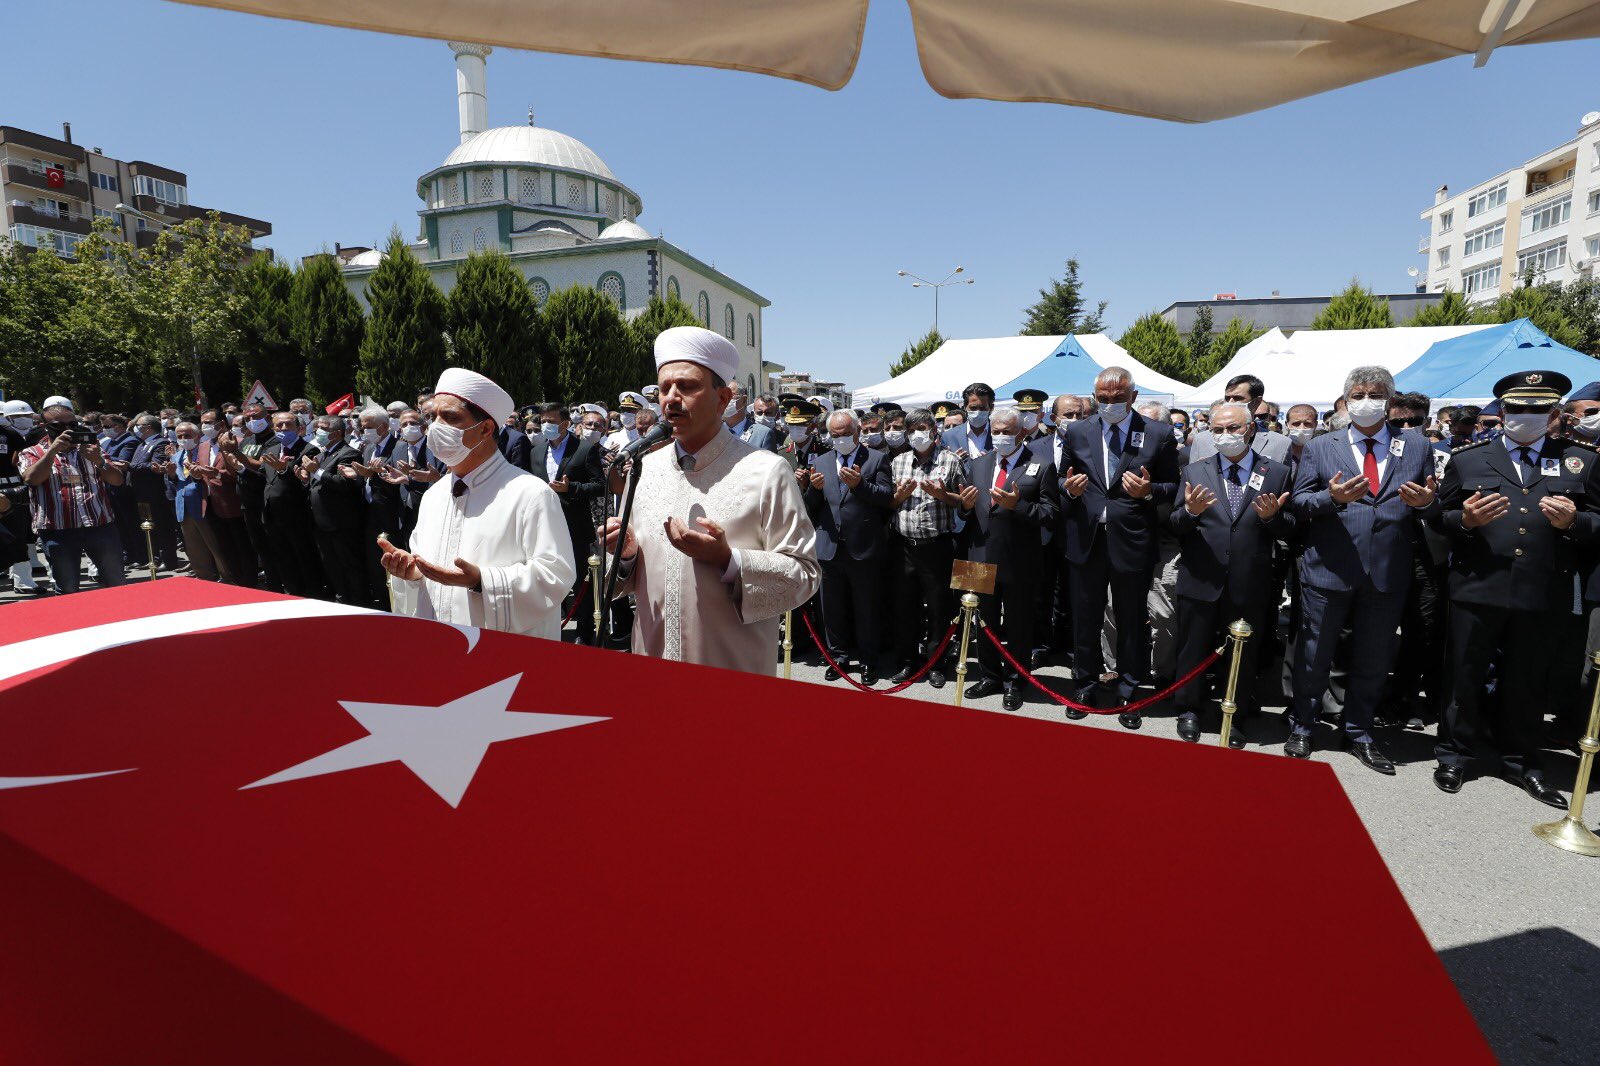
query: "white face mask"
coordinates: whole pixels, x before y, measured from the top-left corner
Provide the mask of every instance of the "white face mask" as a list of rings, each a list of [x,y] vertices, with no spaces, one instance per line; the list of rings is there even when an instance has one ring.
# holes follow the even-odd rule
[[[1218,451],[1229,459],[1235,459],[1242,456],[1249,448],[1244,433],[1216,433],[1213,438]]]
[[[775,415],[768,414],[757,417],[756,421],[761,424],[768,427],[776,427],[778,419]]]
[[[732,398],[726,406],[723,415],[724,420],[731,420],[742,416],[742,407],[737,398]]]
[[[400,422],[398,417],[390,417],[388,421],[389,423],[389,431],[393,433],[398,431],[400,426]]]
[[[995,449],[1003,456],[1008,456],[1017,450],[1018,444],[1016,436],[1012,434],[995,433],[992,438]]]
[[[563,434],[559,423],[546,423],[541,426],[540,433],[547,442],[553,443],[559,440]]]
[[[804,425],[789,425],[787,428],[788,435],[791,440],[797,442],[803,441],[809,433],[809,427]]]
[[[625,429],[631,429],[635,428],[636,422],[636,415],[630,412],[626,412],[621,414],[620,418],[621,424]]]
[[[834,451],[843,455],[848,455],[853,453],[856,449],[856,439],[853,435],[842,437],[830,437],[831,445]]]
[[[35,424],[35,420],[29,416],[19,416],[12,416],[11,422],[14,428],[20,433],[26,434],[31,431]]]
[[[206,424],[201,426],[201,437],[207,440],[213,439],[216,435],[217,430],[215,424]]]
[[[178,443],[181,449],[186,452],[192,452],[198,449],[199,440],[194,438],[187,439],[179,439]]]
[[[246,429],[253,434],[259,434],[267,430],[269,424],[267,420],[258,418],[249,420],[245,423]]]
[[[868,432],[864,438],[867,445],[874,448],[883,446],[885,439],[885,435],[881,432]]]
[[[911,434],[909,439],[912,448],[918,452],[923,452],[927,451],[932,447],[933,441],[932,435],[922,429]]]
[[[967,412],[967,421],[972,430],[980,433],[987,427],[989,419],[989,412],[985,410],[972,410]]]
[[[1119,424],[1127,418],[1130,408],[1130,403],[1107,403],[1100,405],[1100,412],[1104,420],[1112,425]]]
[[[330,434],[324,430],[318,430],[312,437],[311,442],[320,450],[324,450],[328,448],[330,439]]]
[[[368,428],[363,431],[361,435],[363,442],[369,445],[374,445],[378,443],[380,439],[379,429],[373,428]]]
[[[1309,442],[1315,434],[1315,427],[1292,427],[1288,429],[1287,434],[1293,443],[1302,446]]]
[[[402,439],[409,443],[415,443],[421,440],[425,432],[423,426],[417,422],[403,426],[399,431]]]
[[[1021,424],[1024,431],[1030,433],[1037,428],[1039,421],[1039,415],[1036,413],[1023,413],[1021,416]]]
[[[602,431],[599,427],[591,426],[583,426],[581,433],[582,439],[587,440],[591,440],[598,439],[601,435]]]
[[[466,460],[473,450],[463,442],[464,430],[449,425],[437,420],[429,426],[427,433],[428,446],[432,453],[449,467],[457,466]]]
[[[882,435],[884,443],[891,448],[898,448],[902,446],[906,443],[906,435],[904,431],[900,430],[889,430]]]
[[[1502,428],[1505,435],[1518,444],[1530,444],[1544,436],[1549,424],[1549,412],[1506,412],[1503,417]]]
[[[1370,428],[1385,420],[1387,406],[1385,400],[1371,397],[1347,402],[1347,411],[1353,424],[1359,427]]]
[[[1580,418],[1577,423],[1578,429],[1587,436],[1594,437],[1600,434],[1600,412]]]

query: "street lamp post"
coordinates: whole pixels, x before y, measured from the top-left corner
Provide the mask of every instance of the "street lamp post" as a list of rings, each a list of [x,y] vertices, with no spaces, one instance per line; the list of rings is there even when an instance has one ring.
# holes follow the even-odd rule
[[[957,278],[957,275],[964,274],[964,267],[958,265],[945,279],[936,283],[904,270],[897,271],[897,276],[912,278],[912,288],[928,287],[934,291],[934,308],[933,331],[938,333],[939,303],[939,294],[941,289],[949,285],[974,284],[975,278]]]
[[[194,321],[191,314],[188,324],[190,346],[192,383],[197,409],[203,410],[206,402],[202,382],[201,366],[195,339]],[[171,220],[159,218],[124,203],[120,202],[113,208],[116,212],[130,214],[142,220],[169,227],[175,224]]]

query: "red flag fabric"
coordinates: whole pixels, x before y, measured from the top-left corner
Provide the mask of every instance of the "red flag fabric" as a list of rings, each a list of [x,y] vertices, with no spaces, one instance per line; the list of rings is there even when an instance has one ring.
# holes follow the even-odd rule
[[[355,409],[355,397],[353,393],[347,393],[324,407],[327,415],[337,415]]]
[[[0,663],[0,1027],[10,1061],[413,1061],[1037,1062],[1224,1058],[1234,1062],[1404,1060],[1492,1062],[1488,1049],[1327,766],[869,695],[370,613],[182,579],[8,606]],[[1356,939],[1325,919],[1329,900],[1363,931]],[[1299,996],[1337,1005],[1337,1017],[1294,1005]],[[1247,1033],[1227,1022],[1250,1003]]]

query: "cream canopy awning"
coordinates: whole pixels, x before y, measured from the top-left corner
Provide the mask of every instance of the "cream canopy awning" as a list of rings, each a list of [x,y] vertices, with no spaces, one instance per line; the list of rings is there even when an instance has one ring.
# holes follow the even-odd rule
[[[1064,103],[1179,121],[1205,121],[1242,114],[1452,56],[1476,54],[1480,66],[1496,46],[1600,37],[1600,0],[954,0],[908,0],[926,81],[945,97]],[[850,80],[860,49],[868,0],[613,0],[604,4],[561,0],[177,0],[186,3],[341,26],[550,52],[739,69],[837,89]]]

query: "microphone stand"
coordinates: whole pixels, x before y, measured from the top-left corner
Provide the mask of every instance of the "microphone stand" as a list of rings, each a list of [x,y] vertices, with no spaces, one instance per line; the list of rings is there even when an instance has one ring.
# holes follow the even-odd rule
[[[653,448],[631,456],[624,489],[617,543],[605,572],[605,588],[601,608],[601,626],[609,639],[613,597],[618,578],[620,574],[621,560],[643,460],[646,455],[671,439],[669,436]],[[610,495],[608,490],[607,497],[607,508],[609,513]],[[602,542],[602,560],[604,555]]]

